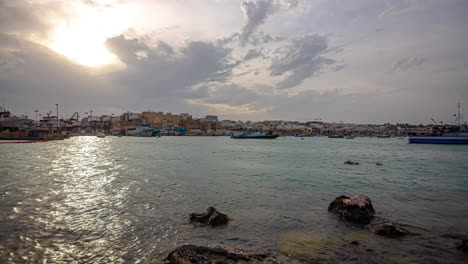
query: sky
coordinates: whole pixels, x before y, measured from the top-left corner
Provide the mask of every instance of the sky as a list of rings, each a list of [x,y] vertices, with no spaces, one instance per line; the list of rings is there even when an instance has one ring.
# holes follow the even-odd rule
[[[59,104],[59,115],[65,117],[77,112],[82,116],[93,111],[93,115],[118,114],[125,112],[158,111],[176,113],[189,113],[197,117],[213,114],[221,119],[242,120],[294,120],[301,121],[320,120],[332,122],[373,123],[430,123],[432,119],[451,123],[459,101],[468,114],[468,0],[270,0],[79,0],[69,1],[47,0],[0,0],[0,105],[17,115],[26,114],[33,119],[35,109],[41,114],[56,110],[55,104]]]

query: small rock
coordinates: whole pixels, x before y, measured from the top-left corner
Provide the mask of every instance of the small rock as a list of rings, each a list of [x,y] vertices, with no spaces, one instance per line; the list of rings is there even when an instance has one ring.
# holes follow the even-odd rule
[[[202,213],[190,213],[189,218],[190,222],[199,222],[201,223],[210,225],[214,227],[215,226],[225,225],[229,222],[229,217],[227,215],[220,212],[215,208],[213,207],[209,207]]]
[[[387,237],[392,238],[396,238],[405,236],[410,234],[408,231],[401,227],[398,227],[393,224],[384,224],[377,226],[377,227],[374,232],[378,235]]]
[[[170,264],[193,264],[224,263],[228,264],[241,263],[274,263],[278,264],[287,263],[293,263],[293,260],[288,257],[276,252],[257,249],[245,249],[233,248],[219,245],[211,246],[205,246],[185,245],[177,248],[170,253],[167,258]]]
[[[337,213],[343,220],[359,224],[368,224],[372,219],[375,212],[370,199],[364,195],[360,195],[348,197],[342,195],[331,202],[327,211]]]

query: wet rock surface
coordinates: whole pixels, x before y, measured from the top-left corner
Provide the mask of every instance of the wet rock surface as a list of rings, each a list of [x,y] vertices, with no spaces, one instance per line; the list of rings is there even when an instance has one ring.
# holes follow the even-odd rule
[[[382,224],[375,227],[374,228],[374,233],[380,236],[383,236],[391,238],[397,238],[406,236],[411,234],[409,231],[402,227],[394,224],[392,223],[385,223],[387,224]]]
[[[227,215],[220,212],[215,208],[213,207],[209,207],[202,213],[191,213],[189,216],[189,221],[193,223],[196,222],[200,222],[198,223],[214,226],[220,226],[225,225],[229,222],[229,218]]]
[[[226,264],[235,263],[241,264],[246,263],[274,263],[278,264],[287,263],[300,263],[276,252],[258,249],[242,249],[223,246],[220,245],[208,246],[184,245],[173,250],[167,257],[168,263],[175,264],[203,264],[226,263]]]
[[[342,220],[358,224],[368,224],[372,219],[374,215],[375,211],[372,205],[371,201],[369,197],[364,195],[359,195],[348,197],[343,195],[338,197],[333,201],[329,204],[328,211],[338,214]]]

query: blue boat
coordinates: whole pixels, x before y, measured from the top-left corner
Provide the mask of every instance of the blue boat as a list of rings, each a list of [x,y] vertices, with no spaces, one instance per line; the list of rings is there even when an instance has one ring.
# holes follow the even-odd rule
[[[244,129],[236,129],[232,135],[231,134],[231,138],[236,139],[275,139],[280,136],[278,135],[276,135],[271,132],[271,131],[267,133],[257,132],[248,132]]]
[[[409,136],[409,143],[416,143],[437,144],[468,144],[468,135],[462,136],[464,135],[460,135],[450,136],[445,135],[443,136]]]
[[[458,124],[456,126],[452,125],[442,126],[443,125],[438,125],[436,121],[432,119],[435,125],[432,129],[432,134],[423,136],[408,136],[409,143],[415,143],[438,144],[468,144],[468,133],[466,133],[466,122],[464,127],[465,131],[464,133],[461,124],[461,117],[460,108],[462,104],[458,103],[458,109],[457,114],[454,115]]]

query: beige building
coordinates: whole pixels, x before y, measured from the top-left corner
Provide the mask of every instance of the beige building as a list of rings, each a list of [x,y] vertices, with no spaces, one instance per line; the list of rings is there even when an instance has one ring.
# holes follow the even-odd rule
[[[142,118],[144,122],[148,124],[152,127],[156,127],[160,129],[164,129],[167,127],[175,127],[180,126],[181,120],[189,118],[191,119],[191,115],[174,115],[170,113],[163,114],[165,113],[161,112],[153,112],[147,111],[142,113]]]

